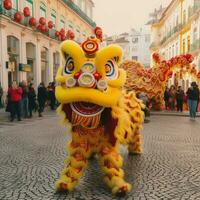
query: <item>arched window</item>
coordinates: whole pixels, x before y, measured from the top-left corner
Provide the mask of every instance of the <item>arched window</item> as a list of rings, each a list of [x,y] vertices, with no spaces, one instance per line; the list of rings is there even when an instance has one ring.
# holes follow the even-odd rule
[[[42,2],[40,2],[40,17],[42,17],[46,18],[46,5]]]
[[[34,11],[33,0],[25,0],[24,3],[25,7],[27,7],[31,10],[30,11],[31,16],[34,16]]]

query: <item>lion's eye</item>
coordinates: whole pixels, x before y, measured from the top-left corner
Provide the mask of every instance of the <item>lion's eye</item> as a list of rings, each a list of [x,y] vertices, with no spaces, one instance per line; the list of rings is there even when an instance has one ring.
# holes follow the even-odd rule
[[[67,74],[71,74],[73,72],[74,68],[74,62],[72,58],[70,57],[69,56],[66,60],[66,63],[64,69],[64,73]]]
[[[110,60],[106,63],[105,68],[106,76],[111,79],[115,78],[117,75],[116,69],[115,68],[115,64],[113,60]]]

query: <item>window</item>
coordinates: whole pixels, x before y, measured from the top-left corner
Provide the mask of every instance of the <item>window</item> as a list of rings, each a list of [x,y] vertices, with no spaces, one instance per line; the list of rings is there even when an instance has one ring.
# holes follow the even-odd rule
[[[187,49],[189,53],[190,50],[190,36],[188,36],[187,39]]]
[[[138,60],[138,56],[132,56],[132,60],[136,60],[137,61]]]
[[[172,49],[172,57],[175,55],[174,46],[173,44]]]
[[[179,54],[178,49],[178,41],[176,44],[176,55],[178,55]]]
[[[150,35],[145,35],[145,41],[146,43],[150,42]]]
[[[193,31],[193,41],[195,42],[196,41],[198,36],[197,35],[197,27],[195,27]]]
[[[65,20],[64,16],[61,16],[60,23],[60,28],[64,28],[65,30]]]
[[[169,58],[171,58],[172,57],[171,52],[171,46],[169,49]]]
[[[13,9],[18,10],[18,0],[12,0],[12,5]]]
[[[40,17],[42,17],[46,18],[46,5],[45,4],[41,2],[40,5]]]
[[[82,10],[82,0],[78,0],[78,5]]]
[[[133,38],[132,41],[134,43],[138,43],[138,38]]]
[[[31,0],[26,0],[25,3],[25,7],[28,7],[30,10],[30,15],[33,16],[34,16],[34,14],[33,1]]]
[[[183,41],[183,54],[185,54],[185,49],[186,51],[185,46],[185,38]]]
[[[53,23],[55,26],[56,28],[56,11],[54,10],[52,10],[51,15],[51,19]]]
[[[187,23],[186,22],[186,10],[184,10],[183,13],[183,24]]]

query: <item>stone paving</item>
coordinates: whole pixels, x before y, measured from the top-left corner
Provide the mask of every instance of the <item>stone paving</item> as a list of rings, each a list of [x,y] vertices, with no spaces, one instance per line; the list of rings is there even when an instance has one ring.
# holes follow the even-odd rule
[[[66,194],[59,194],[55,192],[54,183],[58,177],[63,165],[63,162],[66,156],[65,145],[70,137],[65,134],[66,128],[58,125],[59,119],[56,115],[38,119],[35,118],[25,123],[15,123],[11,126],[7,123],[0,126],[0,200],[99,200],[118,199],[112,195],[106,186],[104,185],[96,158],[90,161],[90,165],[80,183],[72,193]],[[134,185],[131,193],[120,199],[135,200],[152,200],[161,199],[166,200],[170,199],[175,200],[200,200],[200,117],[196,122],[190,121],[187,117],[151,116],[151,122],[145,125],[143,132],[144,154],[140,156],[128,156],[124,147],[120,148],[124,158],[124,168],[126,175],[126,180]]]

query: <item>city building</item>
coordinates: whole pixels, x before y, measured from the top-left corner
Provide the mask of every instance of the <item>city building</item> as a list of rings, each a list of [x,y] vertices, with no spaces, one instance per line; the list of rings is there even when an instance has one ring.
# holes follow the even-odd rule
[[[150,14],[151,20],[147,23],[151,25],[151,44],[150,49],[151,53],[158,52],[162,58],[167,60],[177,55],[189,53],[193,54],[194,58],[194,63],[196,67],[197,71],[200,71],[200,0],[172,0],[168,6],[164,10],[162,7]],[[178,84],[182,86],[186,91],[190,84],[190,83],[194,79],[187,73],[183,78],[179,80]],[[169,81],[169,85],[175,84],[175,73]]]
[[[117,44],[122,47],[122,48],[124,52],[124,60],[136,60],[143,64],[145,67],[149,67],[150,65],[150,54],[149,50],[150,42],[150,30],[146,27],[144,27],[139,30],[141,31],[136,31],[135,29],[131,29],[129,33],[123,33],[119,35],[116,35],[105,38],[105,45],[113,44]]]
[[[145,27],[144,27],[139,30],[141,31],[136,31],[135,29],[131,29],[129,36],[129,46],[130,48],[129,59],[136,60],[143,64],[146,67],[150,67],[150,53],[149,49],[150,45],[151,37],[149,28]]]
[[[0,60],[0,81],[3,87],[4,91],[7,91],[8,85],[12,83],[13,79],[19,82],[23,80],[27,80],[33,82],[36,88],[40,82],[44,82],[45,85],[54,80],[58,66],[60,65],[59,45],[61,41],[67,38],[67,34],[69,33],[75,36],[74,40],[78,42],[86,38],[93,33],[93,31],[96,26],[95,22],[92,20],[93,16],[93,10],[94,4],[92,0],[16,0],[12,0],[12,8],[8,7],[11,5],[4,3],[9,0],[0,0],[0,53],[1,51]],[[28,7],[28,11],[26,10],[23,8]],[[7,10],[5,7],[6,4]]]

